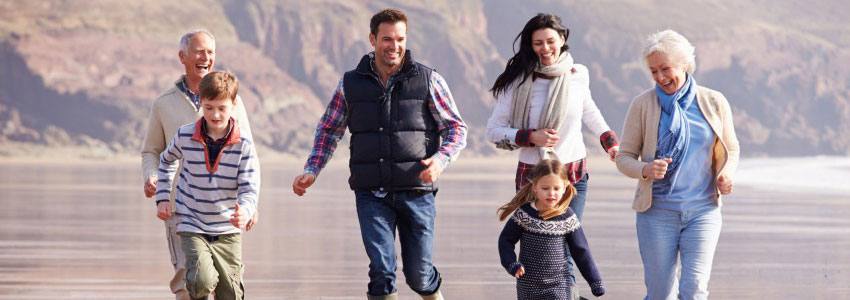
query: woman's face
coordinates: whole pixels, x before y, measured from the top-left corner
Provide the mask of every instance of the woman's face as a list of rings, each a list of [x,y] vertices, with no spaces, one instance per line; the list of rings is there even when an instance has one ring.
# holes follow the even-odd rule
[[[679,63],[674,61],[666,54],[659,52],[654,52],[647,57],[647,64],[654,80],[659,87],[667,94],[672,94],[679,90],[684,84],[686,80],[686,67],[684,63]]]
[[[532,41],[531,39],[532,48],[542,65],[547,66],[554,64],[558,60],[561,49],[565,42],[562,36],[558,32],[551,28],[544,28],[536,30],[532,34]]]

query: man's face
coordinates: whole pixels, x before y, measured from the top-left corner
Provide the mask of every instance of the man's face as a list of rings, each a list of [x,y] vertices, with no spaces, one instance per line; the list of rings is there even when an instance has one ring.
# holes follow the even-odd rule
[[[203,33],[199,33],[194,35],[189,41],[187,49],[181,49],[179,56],[181,62],[184,66],[186,76],[193,80],[199,81],[212,70],[215,60],[215,42],[207,35]]]
[[[234,100],[226,97],[222,97],[216,100],[203,98],[201,100],[201,104],[206,125],[208,129],[219,131],[220,130],[226,130],[228,125],[229,119],[231,118]]]
[[[397,22],[395,23],[382,23],[378,25],[377,35],[370,34],[370,42],[374,48],[375,56],[375,61],[378,66],[388,69],[393,69],[401,65],[404,55],[406,47],[406,22]]]

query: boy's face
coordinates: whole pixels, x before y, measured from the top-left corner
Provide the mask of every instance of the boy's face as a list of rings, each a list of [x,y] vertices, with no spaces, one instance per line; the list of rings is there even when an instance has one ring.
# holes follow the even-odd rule
[[[228,122],[231,117],[232,110],[234,105],[234,100],[225,97],[219,98],[221,99],[214,100],[203,98],[201,100],[201,104],[206,125],[209,130],[227,130]]]

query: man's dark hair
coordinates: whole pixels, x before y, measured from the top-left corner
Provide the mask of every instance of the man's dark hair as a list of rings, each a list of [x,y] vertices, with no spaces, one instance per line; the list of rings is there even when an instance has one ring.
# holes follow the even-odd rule
[[[382,23],[394,24],[398,22],[403,22],[407,25],[407,17],[401,10],[395,9],[385,9],[372,16],[370,23],[370,31],[372,35],[377,35],[379,25]]]

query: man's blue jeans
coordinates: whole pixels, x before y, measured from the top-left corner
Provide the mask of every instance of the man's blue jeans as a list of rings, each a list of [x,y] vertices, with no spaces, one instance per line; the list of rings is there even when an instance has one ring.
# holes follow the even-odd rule
[[[712,204],[684,211],[667,210],[653,206],[645,212],[637,213],[636,224],[639,247],[644,269],[644,279],[648,295],[643,299],[652,300],[693,299],[708,299],[708,285],[715,251],[721,230],[722,222],[720,208]],[[677,279],[677,261],[681,262],[681,278]]]
[[[394,242],[396,229],[400,240],[403,269],[408,286],[417,293],[423,295],[433,294],[439,288],[441,280],[440,275],[432,263],[432,254],[436,211],[435,206],[435,195],[431,192],[409,191],[391,192],[383,198],[378,197],[371,191],[355,191],[357,212],[364,246],[370,260],[368,294],[374,296],[388,295],[396,291],[396,258]]]

